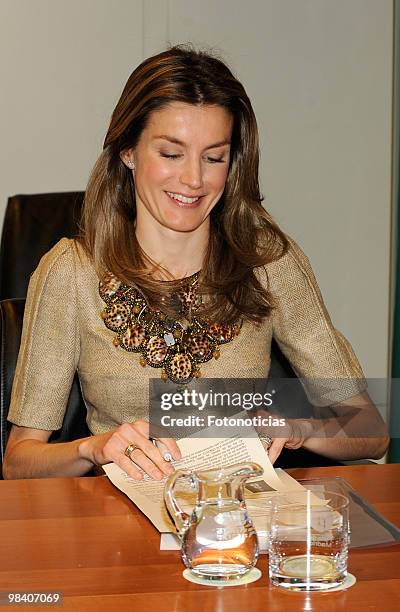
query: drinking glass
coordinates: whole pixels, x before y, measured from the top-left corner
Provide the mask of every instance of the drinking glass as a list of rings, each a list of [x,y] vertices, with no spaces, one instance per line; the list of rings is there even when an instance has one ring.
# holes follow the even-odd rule
[[[290,590],[315,591],[336,587],[342,584],[347,575],[347,565],[349,538],[349,500],[344,495],[329,491],[315,493],[307,490],[290,493],[280,494],[271,500],[271,514],[269,548],[269,574],[272,584]]]

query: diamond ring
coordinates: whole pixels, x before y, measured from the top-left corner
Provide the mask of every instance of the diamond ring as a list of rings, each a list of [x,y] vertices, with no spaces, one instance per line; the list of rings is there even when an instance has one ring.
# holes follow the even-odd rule
[[[259,435],[259,437],[260,441],[264,443],[268,450],[272,444],[273,440],[273,439],[271,436],[267,435]]]

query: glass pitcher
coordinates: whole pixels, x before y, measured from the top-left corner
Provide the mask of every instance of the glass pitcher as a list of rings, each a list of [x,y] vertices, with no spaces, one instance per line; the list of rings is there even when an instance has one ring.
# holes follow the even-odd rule
[[[182,544],[181,549],[183,562],[195,574],[208,579],[219,578],[234,579],[243,575],[255,565],[258,557],[258,542],[255,530],[246,508],[243,489],[245,481],[249,478],[262,475],[263,469],[258,464],[249,462],[221,468],[195,472],[190,470],[177,470],[166,481],[164,496],[167,508],[176,525]],[[197,494],[195,506],[189,516],[178,504],[174,495],[175,485],[179,479],[187,479]]]

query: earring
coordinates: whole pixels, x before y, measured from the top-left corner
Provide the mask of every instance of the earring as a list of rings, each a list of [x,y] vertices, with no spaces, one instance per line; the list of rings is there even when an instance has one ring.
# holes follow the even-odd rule
[[[127,163],[130,168],[134,171],[135,169],[135,165],[133,161],[132,160],[128,160],[128,162]]]

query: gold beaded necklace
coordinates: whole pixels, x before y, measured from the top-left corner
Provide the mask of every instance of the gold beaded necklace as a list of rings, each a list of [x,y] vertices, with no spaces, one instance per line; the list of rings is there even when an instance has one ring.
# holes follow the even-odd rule
[[[162,368],[160,378],[178,383],[188,383],[193,377],[198,379],[201,375],[199,364],[207,362],[213,358],[218,359],[220,355],[219,346],[233,340],[240,332],[241,324],[232,324],[210,323],[196,316],[202,302],[197,290],[199,272],[182,281],[178,289],[172,296],[178,306],[179,315],[176,319],[169,317],[161,311],[152,309],[143,295],[134,287],[124,284],[111,274],[106,275],[99,285],[99,293],[106,306],[101,315],[107,328],[116,333],[113,342],[116,347],[120,347],[129,352],[141,353],[140,364],[144,367],[148,365],[155,368]]]

